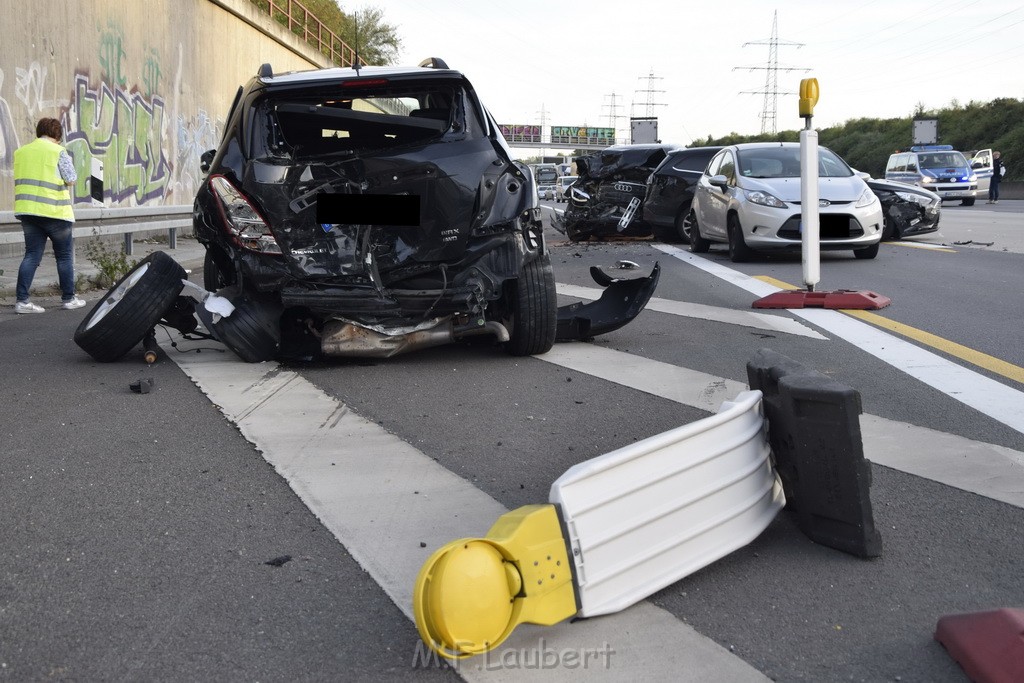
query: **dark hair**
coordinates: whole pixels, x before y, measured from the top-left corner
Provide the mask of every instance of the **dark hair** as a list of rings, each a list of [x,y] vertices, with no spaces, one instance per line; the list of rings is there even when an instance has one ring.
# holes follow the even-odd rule
[[[47,136],[59,141],[63,138],[63,129],[60,121],[54,118],[41,118],[37,124],[36,129],[36,136],[39,137]]]

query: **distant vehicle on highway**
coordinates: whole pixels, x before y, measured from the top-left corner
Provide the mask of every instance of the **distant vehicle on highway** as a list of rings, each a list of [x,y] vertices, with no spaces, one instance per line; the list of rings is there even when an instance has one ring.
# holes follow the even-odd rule
[[[978,179],[964,155],[949,145],[923,145],[911,147],[909,150],[892,154],[887,163],[885,175],[886,180],[893,180],[923,187],[936,193],[944,200],[960,200],[963,205],[970,206],[974,204],[978,189]]]
[[[568,201],[568,190],[571,185],[576,182],[579,176],[569,175],[563,175],[558,178],[555,185],[555,201],[559,203]]]
[[[646,195],[642,207],[642,217],[650,226],[655,237],[666,242],[688,242],[682,225],[690,210],[694,189],[703,171],[714,155],[723,148],[716,146],[679,149],[669,153],[648,179]]]
[[[937,231],[941,212],[941,199],[937,194],[926,189],[900,182],[866,178],[865,182],[881,202],[884,216],[883,241],[898,240],[904,237],[929,233]]]
[[[690,211],[683,225],[693,253],[704,253],[716,242],[728,244],[731,261],[738,262],[749,260],[758,250],[780,250],[799,251],[802,245],[800,144],[793,142],[776,143],[749,143],[727,146],[717,153],[699,179]],[[821,250],[853,250],[857,259],[872,259],[877,255],[884,222],[881,203],[859,174],[827,147],[819,147],[819,221]]]
[[[538,185],[537,190],[539,199],[546,200],[554,200],[556,197],[556,185],[544,184],[546,185]]]

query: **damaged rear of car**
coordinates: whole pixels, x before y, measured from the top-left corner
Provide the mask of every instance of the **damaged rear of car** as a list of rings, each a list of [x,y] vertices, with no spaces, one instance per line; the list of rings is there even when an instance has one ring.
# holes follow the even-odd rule
[[[166,253],[138,265],[87,315],[74,340],[97,360],[114,361],[151,334],[154,324],[168,324],[188,336],[199,323],[246,362],[330,356],[384,357],[476,336],[493,337],[513,356],[543,354],[559,341],[627,324],[643,307],[657,285],[657,268],[640,283],[603,277],[602,303],[559,310],[534,179],[528,167],[513,159],[506,142],[465,76],[434,59],[417,67],[336,68],[275,75],[267,64],[234,98],[220,147],[202,155],[205,178],[194,201],[194,235],[206,248],[203,288],[184,280],[184,271]]]
[[[569,239],[574,242],[596,237],[620,235],[629,236],[649,236],[652,228],[641,219],[640,206],[646,194],[648,177],[675,147],[661,144],[640,144],[610,147],[597,154],[577,159],[578,179],[567,192],[568,200],[561,227]]]
[[[206,283],[236,287],[230,298],[257,301],[259,309],[280,315],[280,342],[296,355],[386,355],[478,334],[495,335],[515,355],[544,353],[554,343],[556,306],[553,278],[529,170],[513,159],[496,126],[462,73],[445,68],[388,68],[334,69],[275,75],[266,67],[241,92],[221,144],[195,201],[195,236],[208,247],[207,266],[217,275]],[[228,317],[220,326],[235,327]]]

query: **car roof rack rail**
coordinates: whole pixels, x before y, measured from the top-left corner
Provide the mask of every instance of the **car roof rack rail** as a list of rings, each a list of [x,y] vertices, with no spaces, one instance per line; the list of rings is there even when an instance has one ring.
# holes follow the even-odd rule
[[[269,63],[264,63],[259,67],[258,74],[258,78],[264,79],[273,77],[273,69]]]
[[[422,67],[440,69],[448,69],[450,68],[444,60],[436,57],[429,57],[420,62],[418,66]]]

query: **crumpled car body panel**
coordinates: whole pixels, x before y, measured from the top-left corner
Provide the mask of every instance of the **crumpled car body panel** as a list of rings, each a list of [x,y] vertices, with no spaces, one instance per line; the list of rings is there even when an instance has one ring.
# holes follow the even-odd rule
[[[903,237],[930,233],[937,231],[941,212],[941,199],[937,194],[919,187],[899,182],[871,178],[864,181],[880,201],[885,219],[885,227],[882,239],[897,240]],[[913,201],[906,197],[914,197]]]
[[[569,192],[569,200],[562,223],[566,234],[573,242],[593,237],[621,235],[628,236],[650,236],[650,226],[641,218],[639,209],[647,191],[647,179],[674,147],[667,145],[630,145],[611,147],[599,153],[577,160],[578,179]]]

